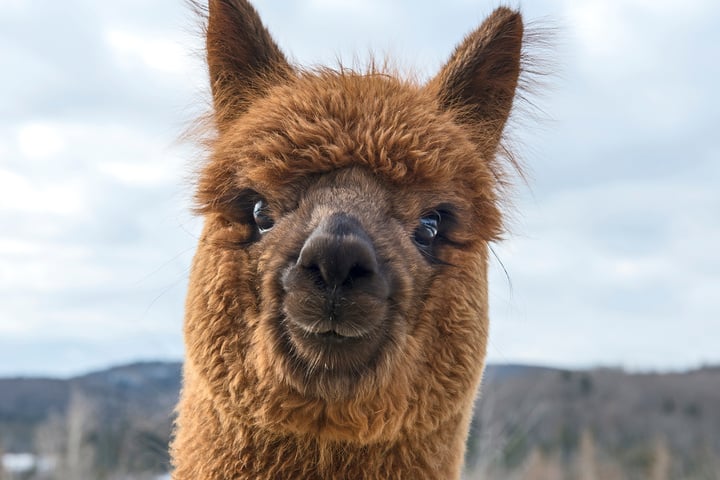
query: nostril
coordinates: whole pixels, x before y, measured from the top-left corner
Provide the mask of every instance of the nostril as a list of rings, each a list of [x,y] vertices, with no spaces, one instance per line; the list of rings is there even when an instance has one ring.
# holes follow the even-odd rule
[[[321,270],[317,265],[312,264],[310,265],[304,266],[304,268],[315,285],[316,287],[321,288],[325,287],[326,285],[323,274]]]
[[[352,280],[359,279],[372,276],[375,272],[374,270],[367,268],[367,266],[358,263],[354,263],[351,267],[347,276],[346,281]]]

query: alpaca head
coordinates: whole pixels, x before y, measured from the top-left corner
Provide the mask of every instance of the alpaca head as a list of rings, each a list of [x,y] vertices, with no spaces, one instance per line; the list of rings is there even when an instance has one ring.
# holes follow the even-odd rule
[[[314,435],[321,439],[364,442],[392,440],[408,430],[430,432],[448,418],[467,415],[483,368],[487,336],[487,243],[500,235],[502,228],[497,196],[503,170],[495,157],[517,84],[523,28],[519,13],[499,8],[458,47],[440,73],[426,84],[403,80],[372,66],[363,74],[342,69],[303,70],[289,65],[252,8],[243,0],[210,0],[207,33],[207,53],[214,104],[213,120],[217,133],[198,183],[197,199],[205,224],[192,272],[185,330],[189,367],[185,379],[208,392],[221,416],[265,431]]]

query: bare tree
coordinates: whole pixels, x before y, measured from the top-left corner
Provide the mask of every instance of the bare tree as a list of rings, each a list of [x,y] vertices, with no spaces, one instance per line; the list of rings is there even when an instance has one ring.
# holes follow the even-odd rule
[[[669,480],[670,476],[671,459],[671,455],[667,445],[667,441],[663,435],[657,438],[654,446],[653,461],[651,468],[650,480]]]
[[[558,455],[554,454],[550,455],[543,454],[538,448],[534,448],[531,452],[523,467],[524,474],[520,477],[524,480],[562,480],[564,477],[564,470],[563,465]]]
[[[0,444],[0,480],[9,480],[9,476],[6,474],[4,466],[4,452],[1,441]]]
[[[65,474],[62,478],[70,478],[74,480],[93,480],[94,447],[88,440],[88,434],[95,429],[97,420],[94,404],[87,396],[75,388],[71,393],[66,419],[67,436],[64,463]]]
[[[595,442],[592,433],[588,429],[584,429],[581,435],[579,452],[579,456],[577,464],[579,480],[598,480],[597,470],[596,453]]]
[[[34,434],[34,442],[35,452],[37,456],[37,463],[49,469],[56,470],[63,464],[67,435],[67,426],[65,417],[53,411],[43,423],[36,427]],[[53,472],[44,472],[54,478]]]

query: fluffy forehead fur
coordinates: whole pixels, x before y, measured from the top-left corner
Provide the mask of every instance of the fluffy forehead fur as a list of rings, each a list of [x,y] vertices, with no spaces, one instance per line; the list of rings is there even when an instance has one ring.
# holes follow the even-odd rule
[[[404,192],[423,193],[426,205],[416,205],[412,212],[416,217],[442,200],[452,202],[461,211],[466,224],[474,227],[472,237],[485,240],[497,239],[501,232],[501,218],[496,198],[500,179],[505,175],[495,158],[495,151],[473,141],[472,133],[457,123],[458,112],[448,112],[438,107],[437,91],[378,72],[360,74],[349,71],[324,69],[316,72],[306,72],[267,89],[267,93],[250,105],[247,114],[232,123],[214,144],[213,160],[205,171],[200,184],[198,198],[202,207],[232,196],[233,188],[255,188],[275,198],[287,197],[289,189],[310,177],[347,167],[360,166],[368,169],[397,191],[400,201]]]

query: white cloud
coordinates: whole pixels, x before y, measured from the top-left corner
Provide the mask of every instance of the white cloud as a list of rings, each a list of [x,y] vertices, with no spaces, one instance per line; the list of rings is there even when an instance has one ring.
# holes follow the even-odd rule
[[[77,215],[83,212],[85,204],[83,194],[76,180],[59,185],[37,179],[34,183],[28,177],[2,169],[0,169],[0,213],[11,211],[26,213],[46,213],[67,216]]]
[[[147,68],[154,69],[168,73],[183,73],[190,70],[189,57],[185,49],[175,41],[160,37],[156,37],[123,30],[111,29],[106,32],[106,41],[119,57],[127,61],[139,61]]]
[[[627,24],[627,20],[622,14],[622,6],[618,3],[597,1],[573,2],[566,3],[567,20],[569,25],[572,26],[575,38],[581,42],[584,49],[589,54],[597,56],[614,56],[620,48],[632,48],[633,42],[632,28]]]
[[[48,158],[61,152],[65,145],[65,140],[59,130],[52,125],[44,123],[31,123],[20,126],[17,136],[18,147],[22,155],[31,159],[37,159]]]
[[[159,165],[153,164],[141,164],[125,162],[104,162],[98,165],[99,170],[108,174],[120,181],[128,184],[135,185],[150,186],[177,180],[177,175],[172,174],[165,168]]]

